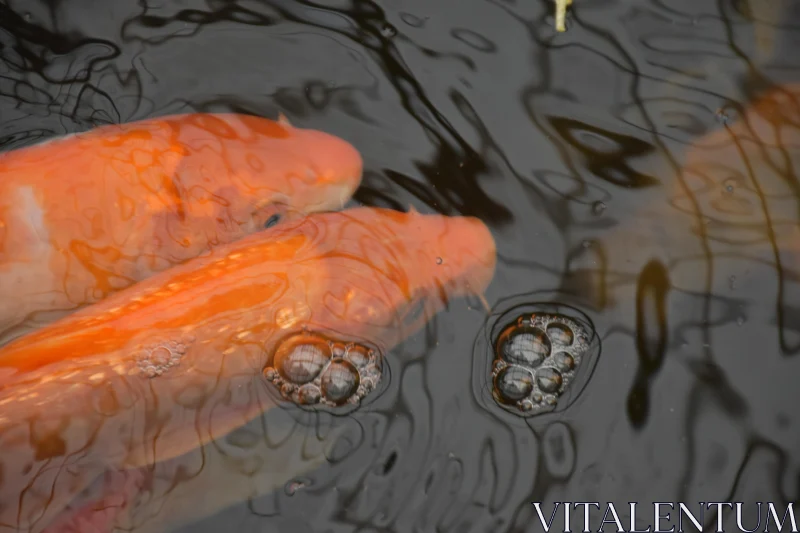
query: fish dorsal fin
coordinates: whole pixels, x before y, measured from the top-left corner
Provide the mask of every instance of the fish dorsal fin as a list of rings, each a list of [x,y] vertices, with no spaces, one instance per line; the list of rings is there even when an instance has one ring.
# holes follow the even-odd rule
[[[279,112],[278,117],[278,123],[283,126],[287,128],[292,128],[293,126],[292,125],[286,116],[281,112]]]

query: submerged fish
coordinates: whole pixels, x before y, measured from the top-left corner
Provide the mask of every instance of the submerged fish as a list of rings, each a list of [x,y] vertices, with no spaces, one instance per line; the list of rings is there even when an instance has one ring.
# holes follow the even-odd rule
[[[767,245],[771,239],[795,239],[797,225],[800,220],[800,128],[800,85],[786,85],[770,90],[744,109],[740,117],[725,118],[724,126],[713,131],[694,142],[687,152],[682,172],[689,191],[678,190],[671,199],[673,205],[688,214],[694,213],[695,206],[699,209],[704,221],[703,231],[711,242],[736,246]]]
[[[709,286],[709,280],[724,291],[731,289],[735,258],[756,258],[763,264],[771,263],[786,271],[783,290],[792,285],[796,295],[800,296],[800,262],[800,83],[775,87],[742,107],[741,111],[719,110],[716,117],[721,123],[695,139],[687,148],[677,176],[670,176],[655,201],[642,201],[623,219],[608,229],[602,239],[602,268],[587,268],[575,274],[570,289],[590,295],[599,307],[625,301],[617,292],[632,285],[645,265],[656,256],[669,265],[671,284],[684,290],[704,294],[718,289]],[[669,176],[670,169],[662,166],[650,172]],[[797,298],[786,296],[786,303]]]
[[[264,370],[287,337],[313,334],[345,343],[357,343],[384,353],[420,327],[452,297],[483,292],[494,274],[495,244],[489,231],[479,220],[362,208],[343,212],[312,215],[242,239],[165,271],[0,348],[0,531],[21,529],[37,533],[77,494],[104,472],[147,466],[179,456],[248,422],[273,404]],[[294,361],[300,372],[309,367],[302,361]]]
[[[215,247],[271,225],[289,213],[306,213],[338,209],[347,201],[360,182],[363,164],[359,153],[346,141],[322,132],[291,127],[285,120],[277,122],[249,115],[200,113],[168,116],[126,124],[105,126],[83,133],[0,154],[0,334],[29,320],[43,324]]]

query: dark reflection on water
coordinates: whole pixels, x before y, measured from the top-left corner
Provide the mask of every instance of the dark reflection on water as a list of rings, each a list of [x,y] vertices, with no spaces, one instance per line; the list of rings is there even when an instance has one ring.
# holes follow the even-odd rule
[[[649,396],[650,380],[656,377],[664,361],[667,345],[667,333],[668,323],[666,313],[666,301],[670,287],[669,277],[662,263],[651,261],[641,270],[638,281],[636,297],[636,349],[639,361],[636,377],[628,396],[628,416],[634,428],[640,428],[647,420],[650,408],[650,400]]]
[[[798,405],[800,286],[797,156],[800,151],[800,91],[785,99],[768,120],[749,124],[763,144],[781,119],[780,148],[734,143],[725,130],[741,124],[748,104],[775,84],[800,82],[800,7],[789,1],[574,2],[564,35],[554,32],[551,2],[460,1],[383,3],[360,1],[70,1],[0,0],[0,147],[10,149],[98,125],[185,111],[238,111],[272,117],[283,111],[292,122],[342,136],[362,151],[367,171],[355,200],[370,205],[479,216],[491,227],[498,244],[499,268],[487,295],[490,304],[531,291],[557,291],[592,314],[604,349],[589,384],[571,407],[546,423],[496,416],[478,406],[471,385],[473,343],[486,315],[459,302],[394,353],[391,387],[380,399],[345,421],[359,434],[333,442],[328,463],[302,468],[282,490],[265,485],[224,510],[185,527],[184,531],[383,531],[539,531],[531,501],[611,501],[624,510],[628,501],[798,501]],[[714,130],[722,134],[694,155],[705,164],[681,174],[690,145]],[[242,473],[216,466],[229,474],[197,500],[210,499]]]

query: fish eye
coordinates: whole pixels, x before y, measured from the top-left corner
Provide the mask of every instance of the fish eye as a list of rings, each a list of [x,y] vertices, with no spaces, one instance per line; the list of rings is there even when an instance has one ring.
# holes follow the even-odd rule
[[[281,215],[276,213],[272,215],[268,218],[264,224],[264,229],[270,228],[277,224],[280,220],[281,219]]]

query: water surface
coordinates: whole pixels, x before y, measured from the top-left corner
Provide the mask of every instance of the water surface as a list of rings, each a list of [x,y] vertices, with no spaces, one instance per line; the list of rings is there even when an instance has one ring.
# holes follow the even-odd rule
[[[99,125],[191,111],[237,111],[275,118],[280,112],[298,126],[324,130],[354,143],[365,159],[365,179],[353,203],[479,217],[490,226],[498,245],[498,269],[486,298],[497,313],[520,301],[554,301],[580,308],[593,322],[603,348],[588,384],[570,407],[554,415],[521,419],[485,408],[476,344],[489,318],[477,302],[458,302],[389,356],[391,383],[377,401],[341,419],[282,412],[283,423],[252,424],[220,457],[257,453],[269,461],[263,444],[289,454],[292,432],[324,440],[336,429],[326,461],[299,460],[297,469],[273,478],[240,462],[208,456],[227,483],[251,483],[255,487],[229,507],[180,531],[405,532],[540,532],[532,501],[610,501],[625,510],[628,502],[797,501],[800,496],[800,423],[798,419],[800,242],[786,232],[797,230],[800,196],[771,189],[797,182],[792,173],[751,172],[709,183],[679,173],[688,147],[707,133],[734,123],[745,106],[771,85],[800,82],[800,9],[789,1],[574,1],[564,33],[556,33],[550,1],[463,0],[378,2],[74,0],[70,1],[6,0],[0,4],[0,148],[11,149]],[[787,115],[800,128],[798,108],[787,107]],[[213,499],[221,484],[195,500]]]

